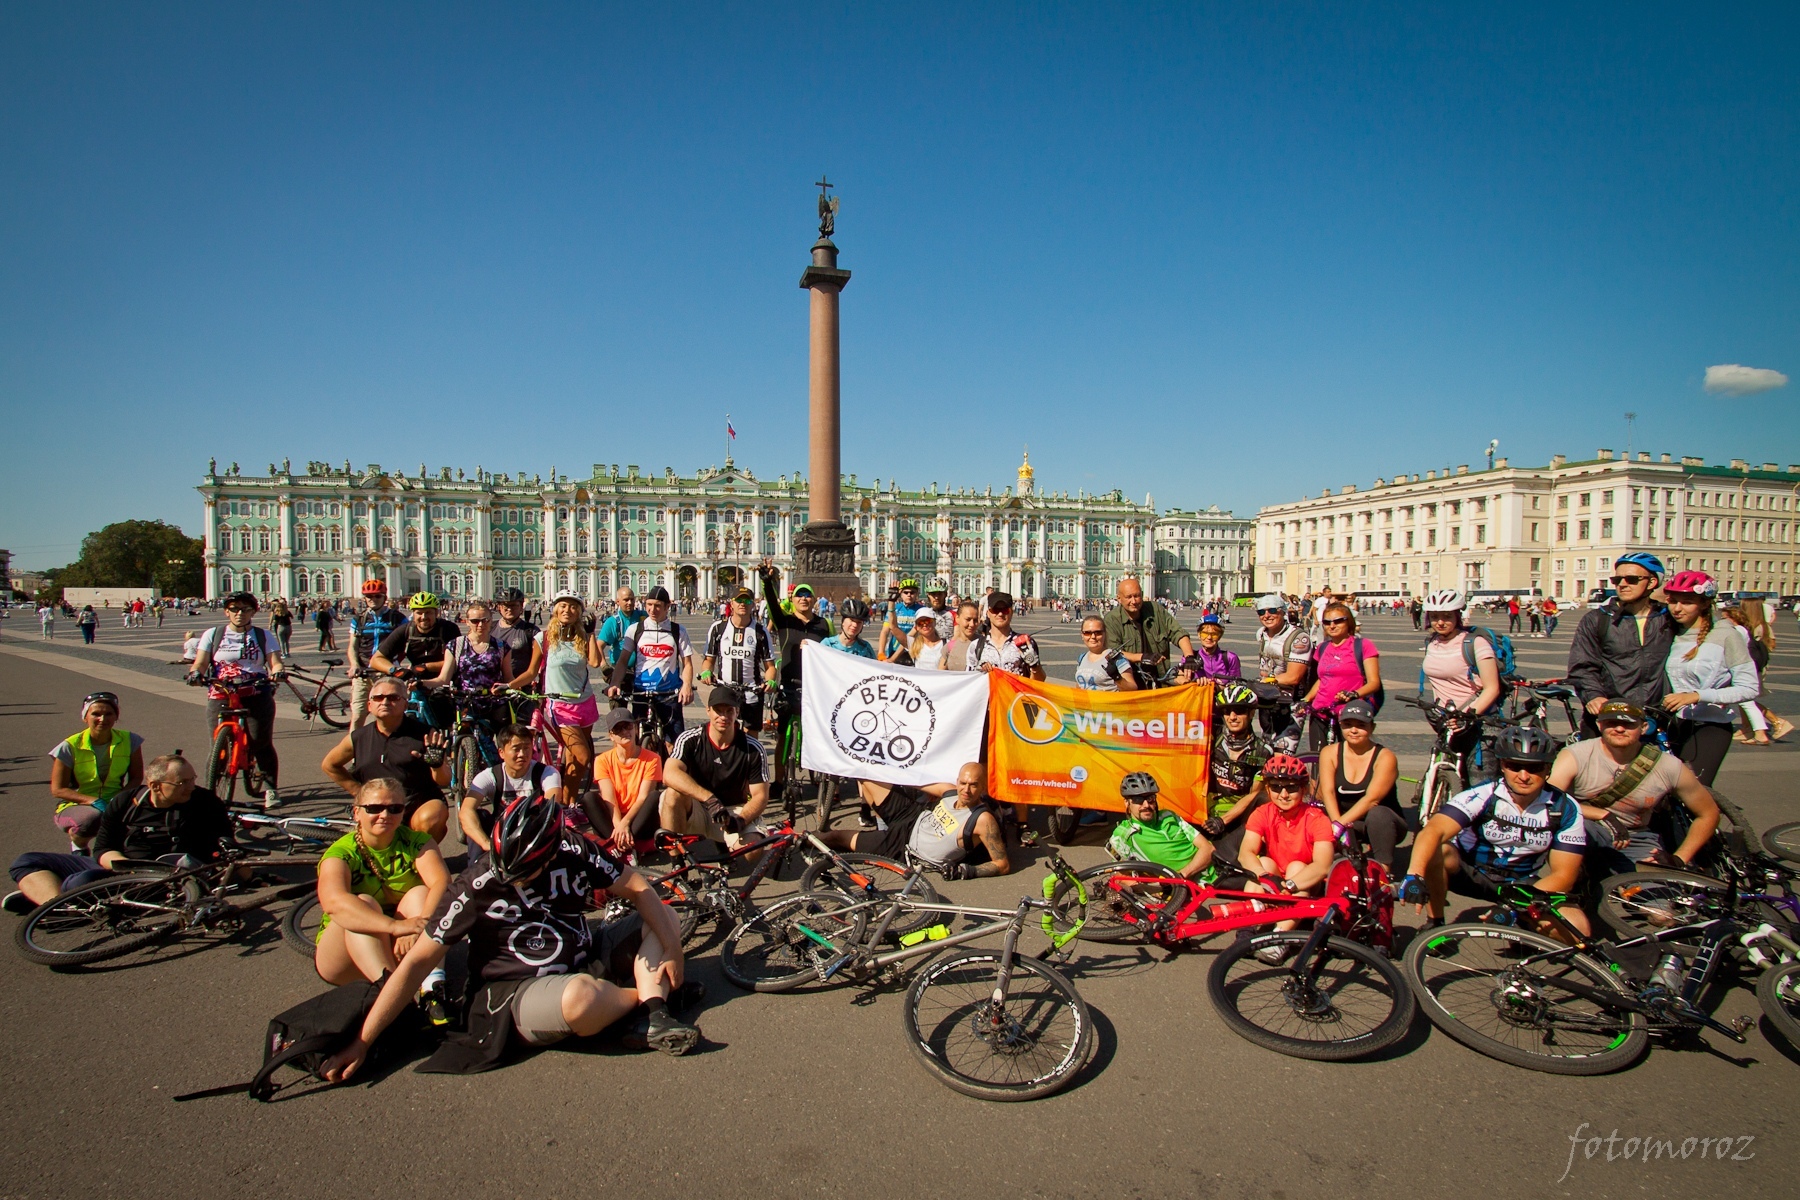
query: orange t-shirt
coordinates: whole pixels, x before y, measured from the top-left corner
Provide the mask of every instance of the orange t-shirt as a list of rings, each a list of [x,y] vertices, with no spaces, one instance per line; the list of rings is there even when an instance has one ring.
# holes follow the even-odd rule
[[[645,780],[659,781],[663,778],[661,761],[655,753],[640,746],[634,758],[624,759],[615,747],[598,756],[595,761],[595,781],[605,779],[611,782],[617,802],[628,809],[636,800]]]

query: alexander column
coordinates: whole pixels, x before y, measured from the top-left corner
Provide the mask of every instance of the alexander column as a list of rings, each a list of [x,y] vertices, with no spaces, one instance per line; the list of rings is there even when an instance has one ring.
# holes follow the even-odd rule
[[[838,247],[831,241],[839,200],[829,196],[830,183],[820,180],[819,238],[812,248],[812,262],[801,277],[799,286],[810,291],[810,322],[808,522],[795,536],[795,554],[798,578],[835,602],[862,590],[855,572],[855,535],[841,520],[839,314],[839,296],[852,274],[837,267]]]

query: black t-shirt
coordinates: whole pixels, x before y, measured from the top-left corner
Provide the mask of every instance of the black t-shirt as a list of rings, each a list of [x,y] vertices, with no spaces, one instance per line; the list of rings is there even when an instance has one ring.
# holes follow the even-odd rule
[[[542,874],[523,885],[511,885],[500,879],[486,860],[463,871],[453,882],[427,924],[427,936],[441,945],[468,939],[470,975],[487,983],[569,973],[588,961],[594,946],[586,916],[593,893],[610,888],[628,869],[604,847],[566,830],[559,851]]]
[[[769,780],[767,756],[760,740],[749,736],[741,726],[733,741],[724,748],[714,746],[707,725],[686,729],[671,748],[671,757],[678,758],[691,776],[726,805],[739,805],[747,799],[750,785]]]
[[[410,808],[429,800],[442,799],[443,794],[422,757],[425,747],[424,739],[430,731],[429,727],[416,718],[406,715],[392,737],[383,734],[377,722],[372,720],[351,733],[353,756],[350,772],[359,783],[377,779],[395,779],[401,784]]]
[[[403,661],[415,667],[440,666],[446,655],[446,646],[459,635],[459,627],[455,623],[439,617],[428,630],[420,630],[414,622],[408,620],[381,639],[377,652],[395,664]]]
[[[763,578],[763,594],[769,613],[769,625],[775,636],[781,663],[779,677],[784,688],[798,690],[801,684],[801,644],[808,641],[820,641],[832,634],[832,627],[826,619],[816,613],[810,620],[803,620],[795,613],[783,609],[773,579]]]
[[[491,626],[490,639],[506,649],[508,657],[507,661],[508,681],[522,674],[530,664],[533,642],[539,632],[539,627],[522,616],[519,623],[510,627]]]
[[[185,854],[201,860],[217,857],[223,843],[234,841],[226,806],[214,792],[197,786],[183,803],[160,809],[149,802],[145,788],[132,798],[118,797],[108,804],[92,850],[95,857],[105,852],[119,852],[132,859],[151,860],[168,854]]]

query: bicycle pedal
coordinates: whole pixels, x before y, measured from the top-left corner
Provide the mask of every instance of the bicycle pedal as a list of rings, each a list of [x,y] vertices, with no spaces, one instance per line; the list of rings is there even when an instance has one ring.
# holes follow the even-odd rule
[[[1734,1033],[1740,1037],[1744,1035],[1757,1024],[1756,1018],[1749,1015],[1741,1015],[1732,1019],[1727,1023]]]

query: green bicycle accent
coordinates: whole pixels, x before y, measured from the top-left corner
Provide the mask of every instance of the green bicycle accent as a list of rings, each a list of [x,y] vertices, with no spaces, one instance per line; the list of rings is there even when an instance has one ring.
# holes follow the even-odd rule
[[[1089,899],[1084,883],[1076,876],[1070,876],[1082,915],[1074,921],[1066,932],[1057,933],[1052,912],[1046,912],[1040,919],[1041,928],[1049,939],[1053,950],[1059,951],[1071,941],[1075,939],[1086,922],[1086,906]],[[1046,899],[1052,899],[1056,888],[1061,879],[1058,875],[1053,874],[1043,879],[1042,890]]]
[[[808,938],[829,949],[836,949],[834,943],[829,939],[807,927],[804,923],[796,922],[795,927]]]

